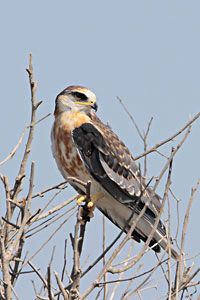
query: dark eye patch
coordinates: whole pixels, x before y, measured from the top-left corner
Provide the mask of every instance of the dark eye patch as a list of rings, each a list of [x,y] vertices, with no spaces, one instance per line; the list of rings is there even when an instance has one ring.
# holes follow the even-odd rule
[[[80,92],[72,92],[72,95],[76,97],[81,101],[86,101],[88,98],[86,95]]]

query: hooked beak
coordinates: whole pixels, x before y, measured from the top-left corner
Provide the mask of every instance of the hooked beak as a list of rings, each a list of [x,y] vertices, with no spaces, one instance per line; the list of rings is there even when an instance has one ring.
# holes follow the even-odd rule
[[[97,103],[96,105],[96,101],[91,107],[93,107],[91,108],[95,110],[95,112],[96,112],[98,108]]]

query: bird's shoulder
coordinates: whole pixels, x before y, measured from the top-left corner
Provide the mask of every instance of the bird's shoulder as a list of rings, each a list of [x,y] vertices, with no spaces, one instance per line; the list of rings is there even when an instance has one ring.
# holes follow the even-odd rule
[[[109,125],[107,125],[100,120],[96,115],[92,115],[91,118],[92,123],[100,132],[104,138],[106,144],[109,150],[109,156],[107,156],[107,159],[112,159],[117,158],[119,164],[128,169],[134,161],[134,159],[131,153],[128,148],[124,143],[112,129]],[[134,171],[138,171],[138,168],[134,162]]]
[[[55,118],[54,126],[60,128],[64,131],[69,132],[71,132],[76,128],[80,127],[82,124],[87,123],[91,121],[90,116],[89,116],[82,112],[78,111],[70,111],[70,110],[61,114]]]

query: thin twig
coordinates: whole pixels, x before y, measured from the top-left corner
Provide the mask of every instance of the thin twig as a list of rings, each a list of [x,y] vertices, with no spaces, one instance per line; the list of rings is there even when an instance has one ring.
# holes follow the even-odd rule
[[[6,218],[2,217],[2,220],[8,224],[14,227],[15,229],[19,229],[21,227],[7,220]]]
[[[151,125],[153,120],[153,118],[151,118],[148,124],[146,132],[144,134],[143,138],[144,148],[144,152],[148,151],[147,150],[147,140],[150,130]],[[146,177],[147,173],[147,155],[145,155],[144,158],[144,177]]]
[[[124,282],[134,280],[144,276],[150,273],[156,269],[164,263],[168,261],[168,258],[166,258],[166,259],[160,262],[155,266],[147,271],[146,271],[142,273],[141,274],[126,278],[122,279],[110,280],[111,281],[101,282],[97,283],[96,286],[99,287],[104,286],[106,284],[111,284],[119,282]]]
[[[82,277],[86,275],[99,261],[105,257],[106,253],[113,247],[120,238],[125,231],[126,228],[132,217],[131,215],[131,218],[128,219],[126,224],[125,225],[116,237],[109,245],[102,254],[98,256],[96,260],[91,264],[88,267],[82,274]]]
[[[5,238],[4,244],[7,246],[9,238],[10,232],[11,227],[10,226],[12,214],[12,206],[9,200],[11,196],[10,186],[9,184],[9,180],[7,176],[2,176],[1,179],[4,185],[6,197],[6,215],[4,219],[2,216],[2,219],[6,222],[3,230]]]
[[[80,263],[80,258],[82,250],[82,247],[85,230],[84,229],[83,236],[81,236],[81,232],[79,235],[79,228],[81,225],[81,213],[82,207],[79,207],[79,209],[77,215],[77,220],[75,226],[74,237],[70,236],[71,238],[73,250],[73,265],[71,275],[72,284],[70,285],[69,292],[69,299],[75,299],[79,297],[79,290],[81,274]],[[80,246],[80,242],[82,240],[81,244]],[[86,226],[86,221],[85,224]]]
[[[86,196],[85,205],[81,207],[79,207],[77,215],[77,220],[75,226],[74,237],[70,236],[72,242],[73,252],[73,265],[72,269],[71,276],[72,283],[70,284],[68,288],[69,294],[69,298],[70,300],[79,298],[79,291],[81,275],[80,258],[82,253],[82,249],[84,240],[86,225],[87,223],[90,219],[90,210],[89,210],[87,205],[90,200],[90,191],[91,183],[89,180],[86,185],[83,183],[85,186],[86,192]]]
[[[36,118],[36,111],[39,106],[42,102],[38,102],[36,96],[36,91],[37,85],[34,79],[33,69],[32,60],[32,55],[30,54],[29,62],[29,66],[27,70],[27,71],[29,75],[29,81],[31,92],[31,99],[32,109],[31,116],[31,120],[28,138],[23,156],[17,178],[16,178],[13,190],[12,196],[12,200],[15,201],[21,189],[22,185],[22,179],[24,178],[25,174],[26,167],[29,156],[31,149],[34,134]]]
[[[25,266],[30,259],[31,260],[33,260],[34,257],[35,259],[35,257],[48,243],[55,235],[62,227],[67,221],[68,223],[68,220],[72,217],[74,213],[73,213],[59,225],[48,238],[39,248],[36,252],[35,251],[33,255],[32,253],[32,255],[28,260],[28,261],[27,260],[24,264]]]
[[[31,168],[29,183],[29,189],[26,201],[24,202],[25,208],[24,206],[22,217],[22,221],[19,229],[15,237],[15,239],[11,245],[9,250],[10,250],[13,256],[13,258],[16,257],[19,259],[20,258],[22,253],[23,247],[25,240],[25,232],[26,226],[30,217],[30,209],[33,191],[34,183],[34,173],[35,165],[32,161]],[[18,270],[19,266],[19,260],[16,260],[15,263],[11,281],[12,281],[12,285],[14,283],[17,277]],[[11,250],[12,248],[12,252]],[[17,248],[17,252],[16,250]],[[15,253],[16,251],[16,255]]]
[[[5,159],[0,162],[0,166],[2,165],[12,158],[13,158],[13,157],[17,151],[22,142],[27,128],[25,128],[20,137],[17,144],[16,145],[8,155]]]
[[[191,131],[191,126],[190,124],[186,132],[181,140],[178,144],[174,149],[171,154],[168,160],[164,166],[161,172],[160,173],[159,177],[157,179],[153,188],[154,192],[156,190],[163,176],[168,168],[169,165],[172,160],[176,154],[178,150],[179,150],[186,140],[189,135]]]
[[[67,261],[67,239],[65,239],[64,250],[64,260],[62,272],[61,277],[62,283],[64,279],[64,277],[65,272]]]
[[[198,113],[188,122],[179,130],[174,134],[168,138],[164,140],[159,143],[158,143],[154,146],[145,152],[135,157],[134,156],[134,160],[137,160],[148,154],[153,152],[157,150],[158,148],[171,141],[179,135],[189,127],[190,127],[190,125],[196,121],[200,116],[200,112]]]
[[[103,253],[105,252],[106,246],[106,234],[105,221],[105,217],[103,214],[102,219],[103,223],[102,221],[103,228],[102,233],[103,231],[103,239],[102,243],[103,241],[102,247]],[[107,292],[107,288],[106,283],[103,288],[103,300],[106,300]],[[103,258],[103,268],[104,268],[106,263],[105,256],[104,254]],[[103,277],[104,282],[108,281],[107,280],[106,272]]]
[[[28,264],[38,276],[41,280],[46,288],[48,287],[47,282],[43,276],[40,272],[29,259]]]
[[[0,246],[1,260],[1,264],[3,279],[3,283],[5,299],[7,300],[11,300],[12,296],[11,283],[9,271],[9,260],[10,258],[6,252],[4,240],[4,235],[1,229],[0,236]]]
[[[138,126],[132,115],[130,113],[128,109],[123,102],[121,98],[117,96],[117,98],[120,103],[127,114],[132,122],[134,126],[135,127],[138,134],[141,139],[143,140],[143,135]]]
[[[66,180],[62,182],[46,189],[42,191],[37,193],[38,194],[33,195],[32,199],[33,198],[40,197],[43,197],[44,194],[55,189],[64,189],[68,186],[67,185],[66,186],[67,182]]]
[[[39,212],[41,213],[31,220],[30,224],[31,224],[35,222],[45,218],[55,213],[56,212],[57,212],[65,207],[74,201],[77,197],[78,196],[75,196],[67,200],[60,204],[59,204],[48,211],[43,213]],[[72,207],[72,208],[73,209],[75,206]]]
[[[63,295],[64,300],[68,300],[69,298],[69,292],[66,290],[65,289],[61,280],[57,272],[54,272],[57,283],[62,295]]]
[[[185,238],[189,220],[190,212],[194,198],[195,195],[198,188],[200,184],[200,180],[199,179],[195,187],[192,188],[191,194],[188,205],[185,215],[182,232],[181,243],[181,254],[182,258],[177,265],[177,267],[175,279],[175,289],[174,287],[175,292],[174,292],[178,297],[178,293],[180,290],[180,286],[184,284],[182,283],[183,279],[183,272],[182,267],[184,252],[183,253],[184,249]]]
[[[55,299],[52,292],[51,281],[51,268],[52,267],[48,266],[47,271],[47,287],[49,300],[53,300]]]
[[[37,125],[41,122],[47,118],[52,114],[50,113],[47,114],[43,117],[37,121],[36,120],[35,125]]]

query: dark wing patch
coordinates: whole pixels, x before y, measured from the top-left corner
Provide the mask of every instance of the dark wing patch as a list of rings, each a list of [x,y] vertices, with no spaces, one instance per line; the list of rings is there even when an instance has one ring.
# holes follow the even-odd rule
[[[73,131],[73,137],[74,141],[78,147],[82,157],[90,172],[99,180],[107,176],[107,180],[114,182],[118,190],[122,190],[126,194],[126,199],[122,199],[129,202],[129,198],[127,196],[141,198],[142,202],[147,202],[149,198],[142,195],[145,188],[145,183],[133,158],[127,148],[112,131],[111,129],[102,123],[101,124],[98,118],[98,124],[106,137],[106,142],[104,137],[98,129],[90,123],[86,123]],[[161,206],[160,197],[153,192],[150,188],[146,188],[146,193],[148,193],[152,201],[149,205],[149,207],[155,214],[159,211]],[[130,206],[132,203],[132,199],[130,199]],[[108,191],[112,194],[112,191]]]
[[[89,169],[94,175],[99,176],[102,174],[106,175],[122,189],[127,195],[134,196],[141,196],[141,185],[140,181],[135,178],[139,175],[139,171],[130,154],[123,144],[118,139],[107,136],[107,143],[104,138],[98,129],[89,123],[86,123],[81,126],[73,130],[73,138],[80,151],[82,156],[84,156],[85,160],[88,166],[90,165]],[[98,172],[95,170],[98,165]],[[99,167],[102,170],[99,173]]]
[[[139,170],[131,155],[126,147],[111,130],[112,129],[106,127],[107,131],[103,131],[106,136],[106,140],[98,129],[90,123],[86,123],[74,129],[72,133],[74,141],[86,166],[93,177],[117,200],[126,205],[139,214],[143,207],[145,202],[149,201],[149,197],[142,194],[142,190],[145,186],[144,181],[140,174]],[[149,187],[145,190],[149,195],[152,201],[149,203],[144,216],[152,225],[161,205],[159,196],[154,193]],[[166,235],[165,228],[160,220],[158,228],[162,235]]]

